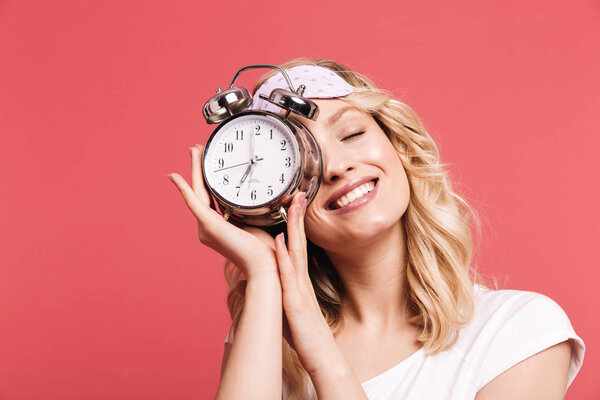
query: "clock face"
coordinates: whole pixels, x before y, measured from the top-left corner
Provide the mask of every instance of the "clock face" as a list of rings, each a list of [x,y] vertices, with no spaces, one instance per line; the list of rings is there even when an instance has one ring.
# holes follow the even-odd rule
[[[290,185],[296,175],[299,153],[293,133],[287,126],[273,118],[255,114],[246,114],[230,120],[216,130],[207,147],[203,163],[204,172],[207,182],[218,195],[231,204],[243,207],[259,207],[282,195]]]

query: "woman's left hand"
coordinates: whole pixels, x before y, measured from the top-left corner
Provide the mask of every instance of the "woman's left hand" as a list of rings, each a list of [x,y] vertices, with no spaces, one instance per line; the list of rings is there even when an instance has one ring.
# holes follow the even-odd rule
[[[282,289],[282,299],[284,311],[284,322],[283,333],[286,340],[295,350],[304,368],[309,374],[316,373],[327,367],[328,363],[339,353],[332,333],[321,311],[308,273],[307,256],[307,243],[304,228],[304,217],[307,203],[305,193],[301,192],[295,196],[288,210],[288,220],[287,224],[288,242],[286,247],[283,232],[277,236],[275,242],[276,252]]]

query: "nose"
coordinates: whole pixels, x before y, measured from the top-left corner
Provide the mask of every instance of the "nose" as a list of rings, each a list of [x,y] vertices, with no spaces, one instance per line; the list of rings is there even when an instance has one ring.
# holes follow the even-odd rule
[[[354,170],[355,166],[355,162],[353,158],[346,154],[338,150],[339,151],[323,151],[323,178],[326,183],[334,183],[349,172]]]

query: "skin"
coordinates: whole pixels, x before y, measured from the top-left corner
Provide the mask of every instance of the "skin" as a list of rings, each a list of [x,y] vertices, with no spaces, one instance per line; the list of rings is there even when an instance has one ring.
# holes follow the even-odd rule
[[[297,117],[315,136],[322,151],[324,162],[323,184],[306,212],[305,223],[306,234],[311,241],[325,250],[341,277],[347,290],[344,307],[345,318],[355,326],[380,332],[403,325],[405,297],[403,282],[406,259],[406,251],[401,218],[405,212],[409,202],[410,192],[407,176],[394,147],[373,118],[355,108],[347,112],[332,126],[327,126],[327,118],[349,104],[341,100],[331,99],[327,100],[313,100],[319,105],[320,115],[316,122],[302,117]],[[344,214],[333,213],[325,208],[326,201],[334,191],[355,179],[373,175],[379,178],[377,196],[363,207]],[[366,131],[363,135],[347,138],[352,133]]]
[[[349,104],[339,99],[315,99],[321,113],[315,122],[295,115],[314,135],[321,148],[324,162],[324,182],[308,209],[301,193],[296,196],[288,210],[287,244],[280,234],[275,240],[258,228],[240,228],[224,221],[209,205],[208,196],[200,178],[201,146],[192,148],[192,188],[177,174],[169,175],[198,219],[200,240],[233,261],[248,276],[248,283],[266,281],[275,272],[279,278],[283,312],[283,335],[296,351],[303,366],[310,376],[319,398],[367,399],[360,383],[377,375],[397,364],[420,348],[415,339],[419,332],[407,322],[405,285],[406,249],[402,221],[410,196],[407,176],[394,148],[374,119],[369,115],[355,109],[346,113],[333,125],[327,125],[328,118]],[[571,348],[567,341],[541,352],[514,366],[486,385],[475,399],[480,400],[531,398],[563,398]],[[334,337],[322,315],[308,275],[306,248],[306,237],[326,251],[343,281],[347,292],[343,301],[344,325],[340,334]],[[379,178],[377,195],[368,203],[348,213],[333,213],[325,207],[326,201],[335,190],[355,179],[372,175]],[[235,388],[242,378],[235,374],[242,371],[233,370],[225,376],[233,383],[225,385],[228,389]],[[244,356],[238,354],[253,347],[245,344],[239,346],[234,365],[243,365]],[[238,342],[257,343],[258,338],[246,339],[243,335],[251,328],[240,328]],[[223,372],[228,362],[230,347],[226,346],[223,361]],[[349,137],[358,131],[366,131],[362,135]],[[542,383],[545,397],[539,397]]]
[[[306,212],[305,227],[307,237],[325,250],[343,281],[347,291],[343,309],[345,327],[335,341],[360,382],[366,381],[397,364],[419,348],[416,339],[418,331],[408,323],[405,310],[406,296],[404,281],[406,262],[406,247],[401,217],[405,212],[411,195],[405,171],[393,146],[374,119],[356,109],[347,113],[332,127],[326,125],[327,118],[346,105],[342,100],[314,100],[319,106],[321,116],[315,121],[297,117],[315,136],[323,152],[324,166],[324,182],[313,202]],[[564,399],[572,344],[565,341],[542,351],[517,364],[498,376],[479,391],[475,400],[523,399]],[[379,177],[378,195],[365,206],[346,214],[333,214],[324,207],[327,198],[339,187],[356,178],[371,175]],[[363,130],[367,133],[344,141],[349,134]],[[356,349],[363,349],[363,355]]]

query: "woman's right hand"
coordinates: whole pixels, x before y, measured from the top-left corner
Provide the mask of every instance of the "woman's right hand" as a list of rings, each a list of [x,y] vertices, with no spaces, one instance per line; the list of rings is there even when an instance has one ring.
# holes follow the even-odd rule
[[[191,188],[187,183],[178,173],[169,174],[169,177],[181,193],[188,207],[198,220],[198,235],[201,242],[215,250],[239,268],[248,278],[265,273],[271,273],[278,274],[274,238],[262,229],[254,227],[239,227],[225,220],[215,209],[211,208],[211,201],[210,196],[204,185],[202,173],[202,157],[204,146],[198,145],[190,148],[192,173],[191,174]]]

